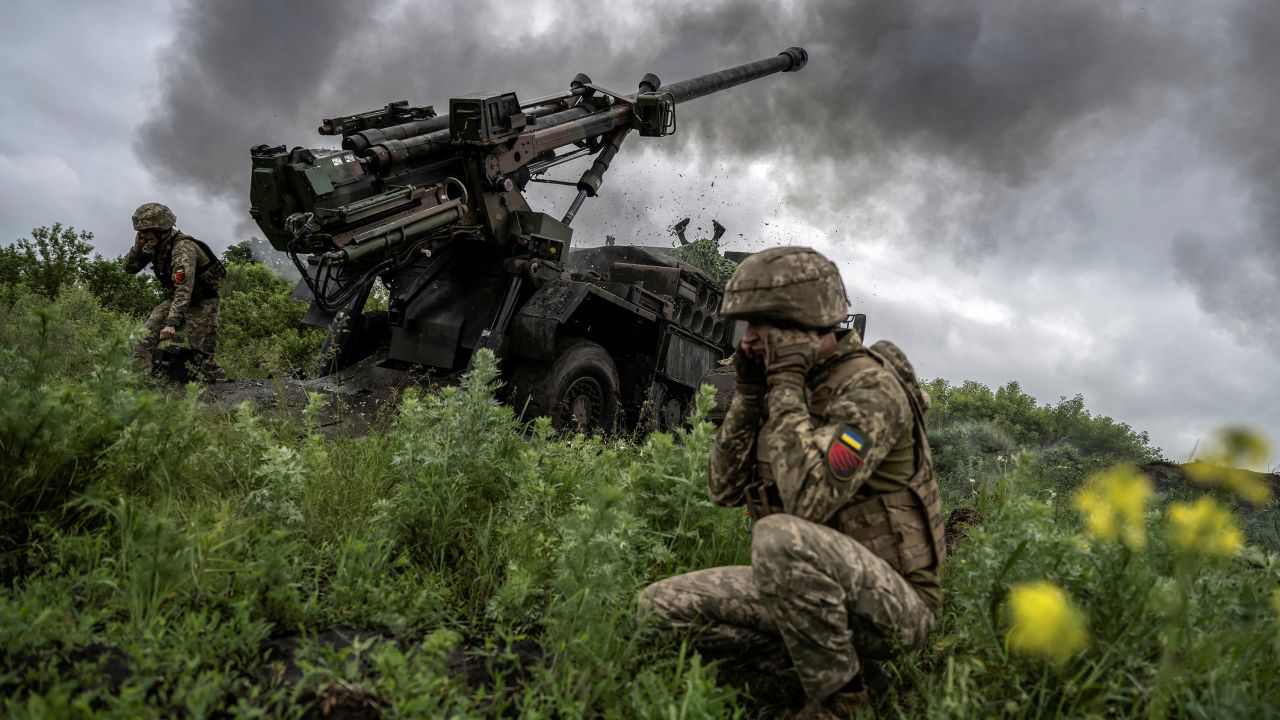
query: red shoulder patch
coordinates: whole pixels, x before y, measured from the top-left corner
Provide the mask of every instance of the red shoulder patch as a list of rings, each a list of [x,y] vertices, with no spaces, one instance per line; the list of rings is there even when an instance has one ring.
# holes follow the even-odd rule
[[[178,264],[174,267],[173,274],[173,279],[175,283],[180,283],[184,282],[186,275],[186,269],[184,264]]]

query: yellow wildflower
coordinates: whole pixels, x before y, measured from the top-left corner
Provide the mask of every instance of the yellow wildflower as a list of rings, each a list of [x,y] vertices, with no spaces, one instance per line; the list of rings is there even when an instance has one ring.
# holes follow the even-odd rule
[[[1107,471],[1091,475],[1075,496],[1075,506],[1083,514],[1089,533],[1104,541],[1120,541],[1130,548],[1139,549],[1145,545],[1145,532],[1144,517],[1146,506],[1153,494],[1151,482],[1147,476],[1131,466],[1116,466]]]
[[[1170,506],[1168,531],[1170,540],[1175,547],[1186,553],[1198,553],[1213,556],[1230,556],[1235,554],[1243,544],[1243,533],[1236,523],[1232,514],[1212,498],[1205,495],[1192,504],[1175,503]]]
[[[1244,468],[1265,466],[1271,455],[1270,447],[1263,436],[1246,428],[1229,426],[1216,432],[1209,450],[1201,459],[1186,466],[1187,473],[1198,483],[1206,486],[1223,488],[1256,505],[1262,505],[1270,501],[1271,489],[1264,475]]]
[[[1009,601],[1011,625],[1005,639],[1006,647],[1013,651],[1037,657],[1059,664],[1085,648],[1089,642],[1083,616],[1061,589],[1046,581],[1014,585],[1011,589]]]

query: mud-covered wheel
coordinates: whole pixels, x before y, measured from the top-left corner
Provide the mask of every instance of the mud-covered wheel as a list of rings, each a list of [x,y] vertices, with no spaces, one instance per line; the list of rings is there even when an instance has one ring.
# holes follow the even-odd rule
[[[684,425],[688,404],[680,393],[673,391],[664,383],[656,380],[652,385],[646,403],[648,429],[666,432],[671,432]]]
[[[514,390],[526,400],[525,417],[548,416],[557,428],[575,431],[609,433],[615,429],[619,408],[619,376],[615,365],[608,352],[594,342],[573,338],[561,344],[551,364],[536,363],[522,368],[514,382]],[[517,397],[517,408],[522,403]]]
[[[339,371],[371,355],[390,340],[390,329],[387,312],[383,311],[372,311],[353,317],[349,315],[345,325],[336,322],[331,325],[322,344],[316,369],[316,376],[325,376]]]

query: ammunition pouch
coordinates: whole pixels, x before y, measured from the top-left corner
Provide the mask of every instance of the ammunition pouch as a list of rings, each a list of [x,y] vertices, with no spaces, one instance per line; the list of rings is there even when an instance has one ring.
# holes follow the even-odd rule
[[[939,501],[937,486],[926,473],[918,473],[907,487],[894,492],[877,494],[844,507],[833,516],[828,525],[854,539],[903,575],[936,565],[940,559],[935,551],[934,530],[931,526],[929,508],[931,504]]]

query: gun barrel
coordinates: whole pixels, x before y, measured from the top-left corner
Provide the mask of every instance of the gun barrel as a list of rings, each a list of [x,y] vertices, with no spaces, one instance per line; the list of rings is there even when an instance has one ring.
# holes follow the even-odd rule
[[[664,86],[659,91],[670,94],[677,104],[720,91],[779,72],[795,72],[807,65],[807,52],[801,47],[791,47],[774,57],[745,64]]]
[[[526,134],[533,150],[530,156],[609,133],[615,128],[631,122],[632,110],[627,103],[618,103],[606,108],[595,108],[585,105],[568,106],[568,99],[583,94],[581,87],[564,93],[539,99],[523,107],[535,106],[527,115],[530,121]],[[379,131],[366,131],[346,139],[354,143],[348,148],[363,155],[374,172],[387,173],[408,163],[423,162],[448,151],[450,136],[445,115],[403,126],[385,128]],[[776,56],[693,78],[660,88],[658,92],[670,95],[676,104],[701,97],[779,72],[795,72],[807,64],[807,52],[801,47],[791,47]],[[364,144],[366,140],[373,140],[380,131],[384,139]]]
[[[343,148],[361,155],[372,146],[392,140],[403,140],[427,134],[441,130],[447,130],[449,125],[449,115],[445,115],[381,128],[371,128],[346,136],[342,142]]]

